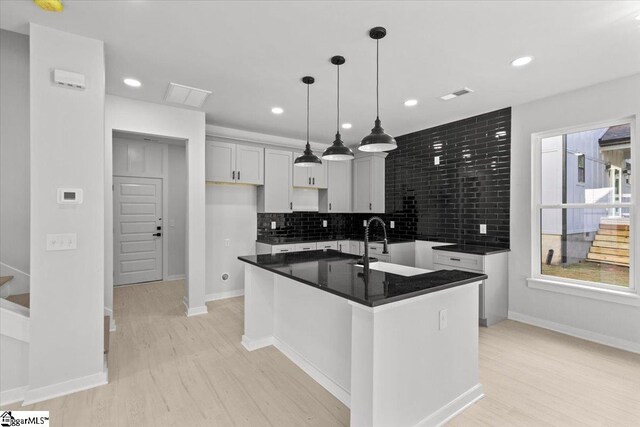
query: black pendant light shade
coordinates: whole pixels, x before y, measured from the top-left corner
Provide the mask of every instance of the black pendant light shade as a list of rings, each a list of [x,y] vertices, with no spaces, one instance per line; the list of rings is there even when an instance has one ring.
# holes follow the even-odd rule
[[[309,167],[316,166],[322,164],[321,159],[316,156],[311,149],[309,141],[309,86],[315,82],[314,78],[310,76],[306,76],[302,78],[302,82],[307,85],[307,140],[305,149],[302,155],[296,158],[293,164],[298,167]]]
[[[341,56],[335,56],[331,58],[331,63],[337,66],[337,127],[336,138],[330,147],[325,150],[321,158],[332,161],[351,160],[355,157],[352,150],[344,145],[339,132],[339,121],[340,123],[339,114],[339,66],[345,63],[345,58]]]
[[[379,118],[379,40],[386,36],[386,29],[382,27],[375,27],[370,30],[369,34],[372,39],[376,40],[376,101],[377,115],[374,127],[369,135],[363,138],[358,148],[360,151],[371,152],[376,152],[389,151],[397,148],[397,144],[394,138],[390,135],[386,134],[381,126],[381,122]]]

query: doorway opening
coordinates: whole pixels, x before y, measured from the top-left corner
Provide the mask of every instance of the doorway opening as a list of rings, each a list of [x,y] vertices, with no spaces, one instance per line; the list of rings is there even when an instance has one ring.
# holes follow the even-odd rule
[[[163,136],[113,131],[113,244],[114,253],[113,274],[114,286],[132,285],[151,282],[184,279],[186,270],[187,194],[186,140],[177,139]]]

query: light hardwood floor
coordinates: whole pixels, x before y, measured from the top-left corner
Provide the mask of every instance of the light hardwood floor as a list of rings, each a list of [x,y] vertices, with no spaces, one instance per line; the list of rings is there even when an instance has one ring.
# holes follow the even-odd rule
[[[171,425],[206,426],[242,425],[247,426],[348,426],[349,410],[279,352],[271,347],[248,353],[240,344],[243,327],[243,297],[208,303],[208,315],[185,318],[182,305],[183,283],[176,281],[116,288],[114,298],[117,331],[111,334],[108,385],[33,405],[23,409],[50,410],[53,426],[167,426]],[[512,321],[505,321],[489,329],[481,328],[481,381],[485,388],[485,398],[451,421],[450,426],[592,426],[640,426],[640,356],[591,343]]]

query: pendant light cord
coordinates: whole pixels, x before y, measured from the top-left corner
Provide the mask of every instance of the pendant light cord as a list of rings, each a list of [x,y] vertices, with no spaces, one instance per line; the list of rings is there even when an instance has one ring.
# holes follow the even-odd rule
[[[307,84],[307,147],[309,147],[309,104],[310,106],[309,101],[310,92],[309,88],[310,84]]]
[[[339,133],[340,103],[340,74],[339,70],[341,65],[337,65],[337,124],[336,122],[337,128],[337,133]]]
[[[379,39],[376,39],[376,101],[377,119],[379,119]]]

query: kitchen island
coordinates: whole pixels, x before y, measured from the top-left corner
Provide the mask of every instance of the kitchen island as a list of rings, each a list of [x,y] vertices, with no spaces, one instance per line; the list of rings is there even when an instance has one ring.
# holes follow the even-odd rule
[[[479,381],[478,332],[478,287],[485,275],[456,270],[431,271],[372,261],[368,273],[356,263],[359,257],[330,250],[280,254],[270,254],[238,257],[245,263],[245,327],[242,343],[249,352],[272,344],[351,409],[351,426],[387,426],[440,425],[484,395]]]

